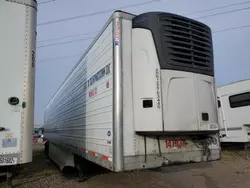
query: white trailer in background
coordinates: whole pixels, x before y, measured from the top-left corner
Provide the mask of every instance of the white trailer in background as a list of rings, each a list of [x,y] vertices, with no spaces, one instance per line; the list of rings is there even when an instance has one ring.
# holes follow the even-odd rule
[[[34,0],[1,0],[0,3],[0,54],[1,52],[0,59],[0,84],[1,88],[0,95],[0,168],[6,166],[28,163],[32,161],[32,136],[34,120],[34,104],[35,64],[36,40],[36,28],[37,2]]]
[[[216,160],[220,158],[219,132],[213,61],[212,40],[210,28],[202,23],[178,15],[160,12],[153,12],[142,14],[138,16],[120,11],[116,11],[111,17],[69,75],[58,91],[46,106],[45,115],[44,135],[47,142],[46,147],[51,158],[62,168],[66,166],[77,166],[79,159],[86,159],[113,171],[120,171],[146,168],[159,167],[167,163],[182,162]]]
[[[250,80],[244,80],[236,82],[223,86],[222,86],[217,89],[219,113],[220,137],[221,142],[238,142],[245,143],[250,142]]]

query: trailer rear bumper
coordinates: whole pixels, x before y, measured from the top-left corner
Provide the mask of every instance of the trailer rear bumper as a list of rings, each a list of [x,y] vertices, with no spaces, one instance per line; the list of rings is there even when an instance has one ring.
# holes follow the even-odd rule
[[[220,150],[218,149],[211,149],[211,154],[209,158],[203,155],[203,151],[199,151],[181,152],[176,152],[163,154],[162,156],[156,155],[150,155],[144,156],[146,155],[125,157],[124,160],[124,165],[125,171],[129,170],[140,169],[148,169],[177,164],[194,163],[204,162],[211,161],[219,160],[220,158]]]
[[[148,168],[152,168],[159,167],[164,165],[168,165],[186,163],[212,161],[220,159],[221,150],[220,146],[218,133],[214,132],[206,135],[185,135],[151,136],[141,136],[137,137],[139,148],[137,148],[137,155],[129,156],[124,156],[124,169],[127,170]]]

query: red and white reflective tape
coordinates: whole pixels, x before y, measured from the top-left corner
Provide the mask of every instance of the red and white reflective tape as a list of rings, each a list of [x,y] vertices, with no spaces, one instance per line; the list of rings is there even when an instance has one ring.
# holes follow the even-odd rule
[[[83,148],[82,151],[82,152],[86,153],[90,153],[92,156],[96,157],[101,156],[102,158],[103,159],[107,161],[108,161],[112,162],[112,158],[109,157],[104,155],[99,155],[99,154],[95,152],[89,151]]]
[[[102,158],[105,160],[112,162],[112,158],[108,157],[109,156],[102,155]]]

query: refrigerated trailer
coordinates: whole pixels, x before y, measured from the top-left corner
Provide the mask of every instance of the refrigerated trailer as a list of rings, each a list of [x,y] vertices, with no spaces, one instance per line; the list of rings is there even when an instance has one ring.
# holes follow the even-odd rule
[[[66,166],[77,166],[79,159],[90,161],[113,171],[123,171],[137,169],[159,167],[164,164],[207,161],[220,159],[219,130],[217,112],[217,106],[213,59],[212,38],[210,28],[204,24],[182,16],[163,12],[149,12],[137,16],[121,11],[115,11],[103,28],[45,108],[45,116],[44,135],[47,142],[45,147],[49,155],[62,169]]]
[[[1,88],[0,95],[0,168],[4,166],[13,166],[19,164],[27,163],[32,161],[32,135],[34,119],[34,104],[35,64],[36,40],[36,26],[37,4],[36,0],[1,0],[0,3],[0,52],[0,84]]]
[[[250,142],[250,85],[250,79],[246,80],[243,80],[219,87],[218,87],[217,91],[218,97],[219,117],[220,133],[220,137],[221,142],[238,142],[245,143]]]

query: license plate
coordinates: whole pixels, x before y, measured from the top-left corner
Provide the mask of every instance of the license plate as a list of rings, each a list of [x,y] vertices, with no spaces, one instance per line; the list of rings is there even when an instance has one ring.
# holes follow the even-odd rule
[[[165,140],[165,147],[168,148],[181,148],[186,146],[186,143],[184,139],[168,139],[170,140]]]
[[[9,157],[0,157],[0,166],[10,165],[14,165],[17,164],[17,158]]]

